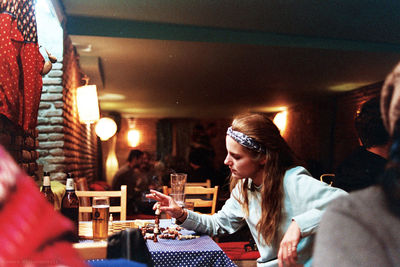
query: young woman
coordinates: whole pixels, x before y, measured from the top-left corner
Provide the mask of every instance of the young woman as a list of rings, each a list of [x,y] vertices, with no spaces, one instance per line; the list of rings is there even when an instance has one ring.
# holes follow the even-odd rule
[[[235,232],[247,223],[259,249],[260,257],[257,261],[259,266],[278,266],[287,266],[310,263],[312,248],[313,237],[324,209],[331,200],[346,193],[339,189],[331,187],[311,177],[307,170],[298,164],[293,152],[281,136],[279,131],[272,121],[262,114],[245,114],[235,118],[231,126],[227,131],[226,141],[227,155],[224,163],[231,169],[231,196],[219,212],[213,215],[200,214],[180,208],[170,197],[154,191],[146,196],[161,202],[161,210],[166,212],[176,219],[185,228],[212,235],[216,235]]]

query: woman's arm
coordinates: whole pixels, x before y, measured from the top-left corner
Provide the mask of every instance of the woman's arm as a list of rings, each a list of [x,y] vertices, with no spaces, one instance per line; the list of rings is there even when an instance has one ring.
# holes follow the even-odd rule
[[[338,188],[332,187],[314,178],[302,167],[298,167],[288,171],[288,175],[285,178],[284,183],[293,215],[292,220],[295,220],[300,229],[302,237],[310,235],[316,232],[318,226],[324,211],[330,202],[338,197],[346,195],[348,193]]]
[[[231,195],[219,212],[212,215],[200,214],[199,213],[183,209],[176,204],[172,198],[154,190],[150,190],[151,193],[146,195],[146,197],[156,200],[160,203],[160,209],[162,212],[166,212],[171,216],[177,219],[183,227],[213,236],[226,233],[230,234],[235,232],[245,224],[244,215],[240,203]],[[237,192],[235,188],[232,192]]]

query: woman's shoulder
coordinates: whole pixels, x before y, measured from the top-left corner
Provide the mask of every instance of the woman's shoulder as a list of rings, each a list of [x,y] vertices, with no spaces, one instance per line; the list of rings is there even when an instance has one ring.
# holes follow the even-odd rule
[[[285,183],[289,183],[293,181],[293,180],[312,181],[317,181],[317,179],[315,179],[305,167],[301,166],[295,166],[285,171],[284,180]]]

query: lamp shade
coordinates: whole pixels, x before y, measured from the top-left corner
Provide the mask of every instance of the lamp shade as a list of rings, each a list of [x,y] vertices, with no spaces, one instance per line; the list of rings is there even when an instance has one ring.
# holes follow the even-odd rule
[[[77,104],[80,122],[83,123],[93,123],[99,120],[100,115],[99,114],[99,106],[98,101],[97,90],[96,85],[85,85],[77,88]]]
[[[114,120],[110,118],[106,117],[102,117],[97,123],[95,127],[95,131],[97,135],[98,136],[99,136],[102,141],[105,141],[112,137],[116,133],[117,129],[117,126]]]

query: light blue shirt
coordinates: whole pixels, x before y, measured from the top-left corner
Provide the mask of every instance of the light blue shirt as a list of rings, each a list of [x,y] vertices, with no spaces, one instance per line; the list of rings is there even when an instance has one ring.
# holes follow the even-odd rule
[[[313,178],[305,168],[299,166],[290,169],[286,171],[283,182],[284,194],[284,200],[283,217],[277,240],[274,240],[272,245],[265,244],[262,239],[258,239],[258,234],[256,226],[261,216],[261,194],[258,190],[252,191],[248,190],[249,204],[249,215],[247,218],[241,204],[235,199],[240,197],[240,183],[232,190],[231,195],[224,205],[221,210],[211,216],[190,211],[188,211],[188,217],[182,224],[183,228],[191,229],[201,233],[205,233],[212,236],[222,234],[231,234],[235,232],[247,223],[260,253],[260,257],[257,261],[257,266],[277,266],[277,260],[273,261],[277,256],[280,242],[291,222],[295,220],[299,227],[301,232],[301,239],[298,245],[298,262],[308,265],[311,263],[312,248],[314,237],[322,215],[329,202],[334,199],[347,193],[341,189],[328,186],[327,184]]]

